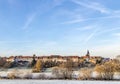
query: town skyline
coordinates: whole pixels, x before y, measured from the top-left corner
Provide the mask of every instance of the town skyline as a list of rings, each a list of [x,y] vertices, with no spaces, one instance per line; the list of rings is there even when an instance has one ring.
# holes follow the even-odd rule
[[[37,0],[33,1],[25,0],[0,0],[0,33],[0,56],[22,55],[34,55],[32,54],[41,55],[50,55],[54,54],[61,55],[77,55],[81,56],[85,54],[86,50],[90,50],[92,56],[101,56],[106,57],[113,58],[120,54],[120,5],[119,7],[120,1],[106,0]]]
[[[90,54],[92,53],[88,50],[87,49],[86,53],[82,54],[65,54],[67,55],[59,54],[42,54],[44,55],[36,54],[35,53],[30,55],[21,55],[23,54],[15,55],[16,54],[12,55],[4,56],[0,56],[1,57],[5,57],[5,58],[9,57],[7,58],[16,57],[26,57],[24,58],[28,57],[32,57],[31,58],[35,56],[36,57],[86,57],[86,56],[91,58],[92,56],[92,58],[95,57],[100,57],[112,59],[117,58],[119,56],[120,56],[120,55],[113,56],[105,56]]]

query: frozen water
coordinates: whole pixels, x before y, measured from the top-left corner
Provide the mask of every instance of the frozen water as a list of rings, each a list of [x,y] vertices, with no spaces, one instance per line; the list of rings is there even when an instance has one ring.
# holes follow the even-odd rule
[[[0,80],[0,84],[120,84],[120,81],[86,81],[72,80]]]

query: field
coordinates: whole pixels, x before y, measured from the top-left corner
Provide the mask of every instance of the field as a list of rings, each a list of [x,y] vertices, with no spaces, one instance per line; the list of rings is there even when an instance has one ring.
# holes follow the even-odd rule
[[[120,81],[85,81],[71,80],[0,80],[0,84],[97,84],[95,83],[100,84],[120,84]]]

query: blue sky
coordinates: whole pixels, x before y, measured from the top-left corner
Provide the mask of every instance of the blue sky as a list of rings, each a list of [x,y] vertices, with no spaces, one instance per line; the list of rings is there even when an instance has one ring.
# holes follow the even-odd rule
[[[66,0],[0,0],[0,55],[2,56],[19,55],[31,55],[35,53],[37,55],[49,55],[53,54],[68,55],[85,55],[88,48],[90,51],[91,55],[107,57],[113,57],[120,54],[120,5],[119,7],[120,1],[118,0]]]

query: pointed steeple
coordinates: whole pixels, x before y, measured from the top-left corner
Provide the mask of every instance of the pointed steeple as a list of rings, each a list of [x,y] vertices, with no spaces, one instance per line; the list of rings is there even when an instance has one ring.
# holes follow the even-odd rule
[[[87,52],[86,56],[89,57],[90,57],[90,54],[88,49]]]

